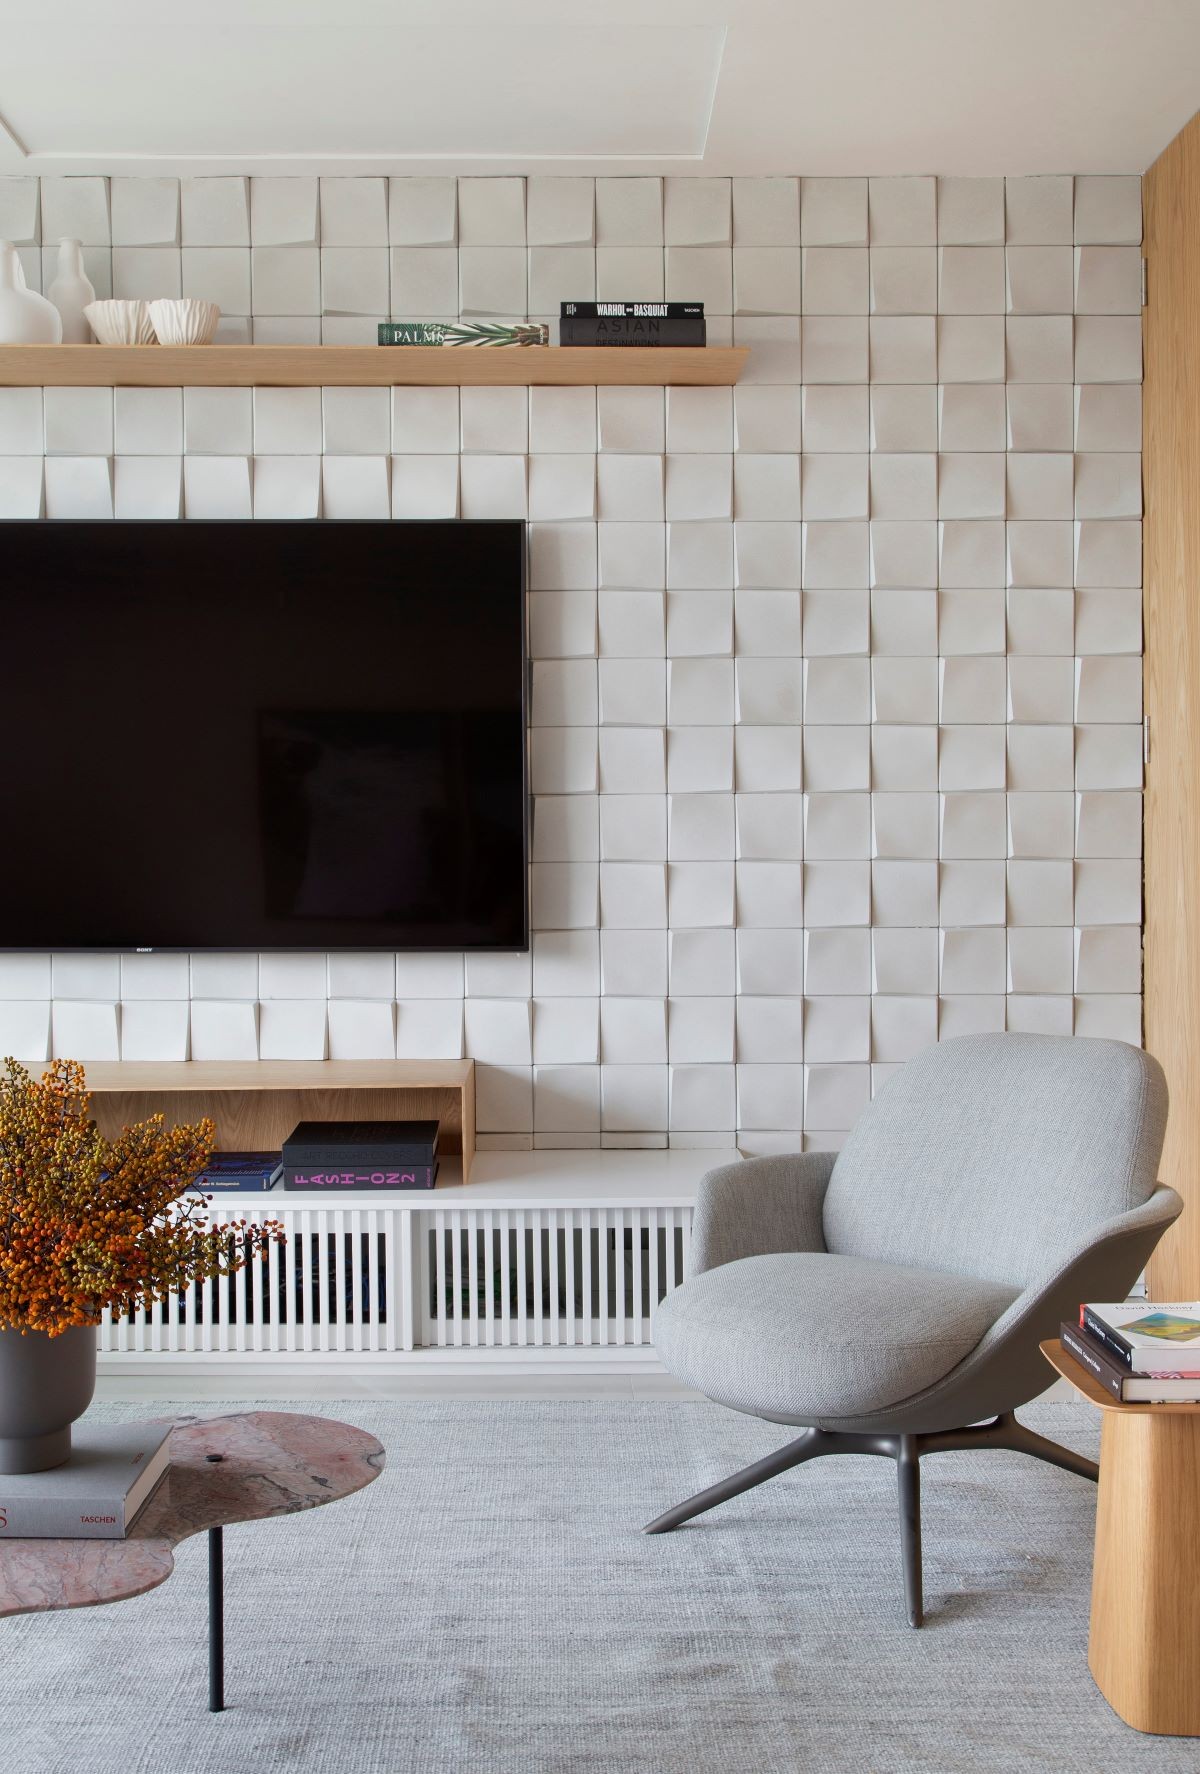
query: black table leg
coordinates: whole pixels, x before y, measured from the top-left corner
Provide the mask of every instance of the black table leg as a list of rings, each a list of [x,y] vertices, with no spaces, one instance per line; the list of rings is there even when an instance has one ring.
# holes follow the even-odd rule
[[[224,1602],[223,1579],[223,1530],[220,1525],[208,1530],[209,1597],[209,1712],[224,1711]]]

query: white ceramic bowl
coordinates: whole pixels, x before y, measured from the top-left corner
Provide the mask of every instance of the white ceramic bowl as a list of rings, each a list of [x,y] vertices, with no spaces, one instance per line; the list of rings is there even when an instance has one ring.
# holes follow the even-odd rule
[[[108,345],[131,345],[154,344],[155,337],[146,302],[141,300],[101,300],[86,304],[84,314],[99,342]]]
[[[158,340],[161,344],[184,345],[203,345],[211,340],[221,313],[218,305],[199,299],[160,299],[149,302],[150,320]]]

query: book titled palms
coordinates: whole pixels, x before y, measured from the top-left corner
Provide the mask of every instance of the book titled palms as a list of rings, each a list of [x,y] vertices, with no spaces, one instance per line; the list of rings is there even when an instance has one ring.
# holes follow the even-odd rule
[[[549,328],[545,323],[523,322],[422,321],[389,321],[378,324],[378,345],[383,346],[489,347],[546,345],[549,341]]]
[[[1087,1303],[1081,1306],[1080,1325],[1130,1372],[1153,1375],[1200,1375],[1200,1302],[1136,1303]]]

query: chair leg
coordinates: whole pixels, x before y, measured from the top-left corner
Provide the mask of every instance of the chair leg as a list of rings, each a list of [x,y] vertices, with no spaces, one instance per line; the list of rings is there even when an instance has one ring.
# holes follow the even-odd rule
[[[648,1535],[669,1532],[691,1519],[732,1498],[827,1450],[822,1444],[823,1438],[820,1431],[809,1429],[796,1440],[728,1478],[721,1481],[662,1514],[643,1529]]]
[[[906,1615],[910,1627],[919,1628],[923,1621],[923,1597],[921,1540],[919,1442],[915,1435],[900,1435],[897,1462],[903,1578]]]
[[[1012,1412],[998,1420],[1006,1433],[1003,1445],[1097,1483],[1099,1475],[1098,1463],[1036,1433],[1018,1421]]]

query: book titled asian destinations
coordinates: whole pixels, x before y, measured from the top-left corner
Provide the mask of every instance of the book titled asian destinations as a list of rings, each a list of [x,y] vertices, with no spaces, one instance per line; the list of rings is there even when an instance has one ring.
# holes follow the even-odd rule
[[[0,1476],[0,1540],[15,1538],[122,1539],[168,1469],[170,1424],[159,1421],[104,1425],[76,1424],[71,1455],[66,1463],[49,1471]]]

